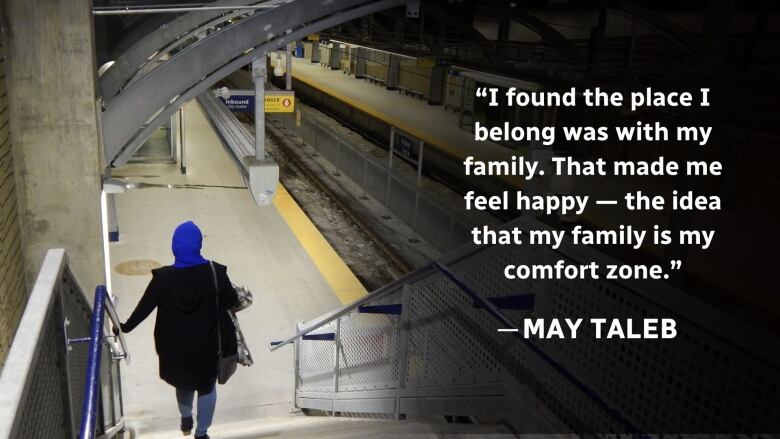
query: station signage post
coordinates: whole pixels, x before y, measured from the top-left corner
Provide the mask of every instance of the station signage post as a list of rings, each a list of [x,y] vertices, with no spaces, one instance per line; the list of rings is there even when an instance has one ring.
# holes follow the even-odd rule
[[[265,91],[264,107],[265,113],[291,113],[295,111],[295,96],[294,92],[288,91]],[[253,113],[255,106],[255,99],[254,92],[243,90],[230,91],[230,96],[226,97],[217,95],[223,103],[231,112],[238,113],[246,112]]]

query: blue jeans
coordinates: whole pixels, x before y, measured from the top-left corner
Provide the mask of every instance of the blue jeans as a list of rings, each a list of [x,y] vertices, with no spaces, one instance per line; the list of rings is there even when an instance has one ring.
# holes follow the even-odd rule
[[[195,436],[201,436],[205,435],[212,422],[216,404],[217,397],[216,390],[216,384],[209,394],[198,394],[197,407],[197,427],[195,431]],[[192,413],[195,391],[184,390],[176,389],[176,395],[179,409],[182,417],[191,417]]]

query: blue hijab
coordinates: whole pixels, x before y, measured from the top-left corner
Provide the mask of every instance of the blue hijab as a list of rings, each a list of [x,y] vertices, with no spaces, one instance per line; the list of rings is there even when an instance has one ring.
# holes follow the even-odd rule
[[[172,265],[176,268],[184,268],[207,263],[209,262],[200,255],[202,244],[202,234],[198,226],[191,221],[188,221],[181,224],[175,229],[172,240],[172,250],[175,257],[175,263]]]

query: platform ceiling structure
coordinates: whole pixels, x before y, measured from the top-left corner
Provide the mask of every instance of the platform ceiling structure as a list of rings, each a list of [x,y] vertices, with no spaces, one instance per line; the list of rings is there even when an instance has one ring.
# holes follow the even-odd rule
[[[563,64],[552,77],[572,79],[571,75],[581,79],[583,69],[597,58],[596,49],[602,46],[608,17],[616,17],[675,46],[687,63],[712,65],[711,59],[720,44],[705,34],[703,40],[668,17],[649,8],[646,2],[581,2],[583,14],[597,14],[596,26],[582,28],[590,32],[590,42],[575,34],[581,30],[552,23],[542,12],[549,2],[514,2],[498,1],[446,3],[438,1],[431,2],[345,0],[310,1],[304,0],[220,0],[162,14],[133,14],[134,23],[110,52],[113,64],[99,80],[103,109],[102,119],[105,155],[108,163],[117,166],[125,163],[150,135],[180,107],[235,70],[312,33],[334,34],[347,43],[360,43],[434,57],[451,57],[459,64],[506,72],[519,72],[533,76],[541,73],[524,71],[523,46],[513,52],[509,34],[513,23],[538,36],[539,42]],[[498,22],[498,36],[495,40],[486,37],[474,24],[477,19]],[[420,18],[408,19],[400,7],[420,8]],[[716,9],[711,16],[702,18],[704,26],[719,19]],[[97,7],[96,13],[117,13],[106,8]],[[683,6],[668,6],[670,10],[684,10]],[[761,32],[760,23],[756,23],[754,32]]]
[[[252,2],[258,6],[256,12],[240,17],[235,12],[224,18],[225,9],[186,13],[145,37],[130,48],[110,67],[100,81],[104,109],[102,119],[105,155],[108,163],[120,165],[126,162],[148,137],[184,104],[201,94],[225,76],[274,50],[319,31],[375,12],[405,4],[404,0],[361,1],[349,0],[329,0],[313,5],[311,1],[293,0],[289,1]],[[180,49],[135,82],[123,88],[135,75],[145,59],[152,58],[167,48]],[[175,47],[175,41],[194,39],[186,48]],[[221,16],[217,21],[239,20],[219,29],[214,20]],[[213,29],[211,34],[203,36],[208,29]]]

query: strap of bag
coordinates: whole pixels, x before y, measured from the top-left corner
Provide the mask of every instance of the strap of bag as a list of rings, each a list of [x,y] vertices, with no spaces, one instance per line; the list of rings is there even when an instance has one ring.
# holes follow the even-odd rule
[[[216,302],[217,318],[218,340],[218,357],[222,359],[222,350],[220,322],[219,307],[219,290],[216,271],[213,262],[209,261],[213,279],[213,281],[216,291]]]

